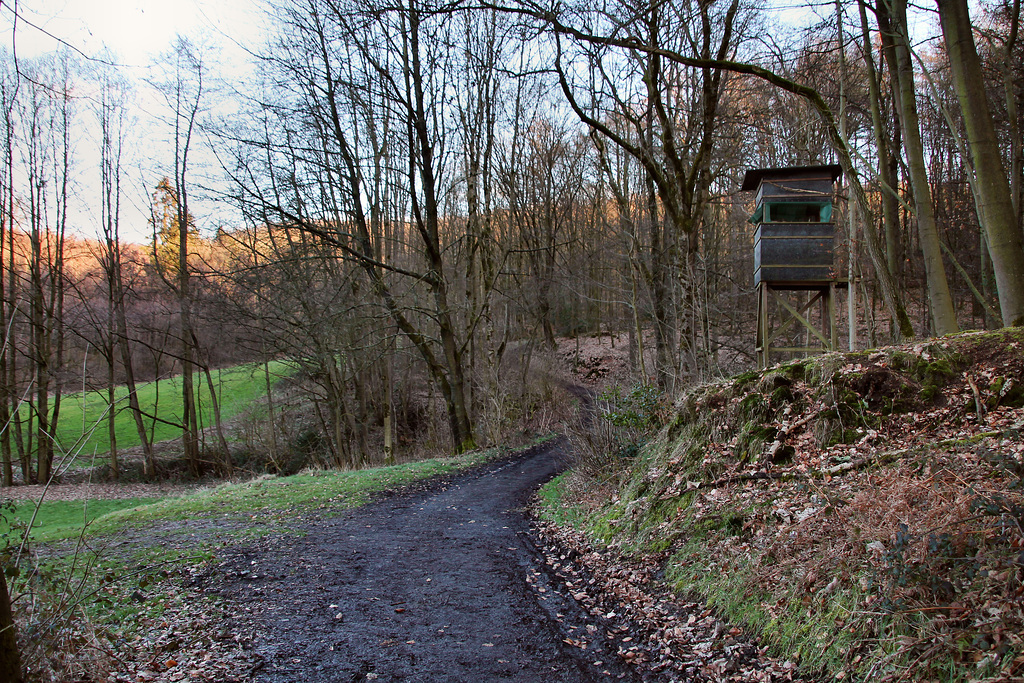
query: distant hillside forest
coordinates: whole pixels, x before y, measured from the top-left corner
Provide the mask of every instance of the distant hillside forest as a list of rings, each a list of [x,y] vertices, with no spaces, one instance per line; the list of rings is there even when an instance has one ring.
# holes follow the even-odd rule
[[[530,393],[531,367],[564,336],[615,334],[629,345],[634,380],[672,395],[695,382],[754,365],[753,194],[738,189],[747,169],[836,164],[844,170],[836,189],[834,277],[850,282],[839,301],[840,347],[860,347],[1024,322],[1024,258],[1021,215],[1024,172],[1024,48],[1019,37],[1020,2],[991,2],[941,1],[935,14],[908,7],[906,0],[826,4],[804,9],[805,31],[784,23],[751,0],[632,3],[452,3],[286,0],[270,11],[274,31],[243,83],[218,69],[214,53],[182,37],[151,83],[130,83],[112,60],[90,60],[69,49],[38,59],[18,59],[12,46],[0,57],[0,328],[6,333],[0,361],[1,483],[46,482],[52,474],[62,396],[85,390],[107,390],[113,415],[135,414],[150,475],[155,473],[135,383],[180,374],[181,454],[198,474],[203,456],[195,397],[213,386],[209,370],[239,363],[291,359],[322,423],[322,443],[339,467],[393,458],[430,419],[445,425],[449,451],[462,452],[501,438],[498,420],[535,411],[545,398]],[[140,169],[139,115],[169,139],[168,154]],[[149,178],[145,225],[126,225],[127,207],[140,178]],[[231,221],[196,219],[200,199]],[[134,106],[143,93],[162,104],[144,110]],[[796,345],[807,333],[795,325],[788,333]],[[274,395],[268,393],[266,419],[275,419]]]

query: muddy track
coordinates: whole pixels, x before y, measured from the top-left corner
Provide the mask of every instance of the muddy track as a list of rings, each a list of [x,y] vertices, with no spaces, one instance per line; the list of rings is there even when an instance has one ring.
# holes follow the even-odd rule
[[[232,549],[206,586],[243,607],[237,628],[253,631],[258,663],[253,675],[256,681],[309,683],[371,680],[434,681],[555,681],[640,680],[603,639],[604,627],[552,587],[530,535],[525,508],[537,487],[565,467],[564,438],[453,478],[415,487],[361,508],[298,527],[306,535],[264,539],[255,545]],[[579,647],[581,633],[586,636],[586,649]]]

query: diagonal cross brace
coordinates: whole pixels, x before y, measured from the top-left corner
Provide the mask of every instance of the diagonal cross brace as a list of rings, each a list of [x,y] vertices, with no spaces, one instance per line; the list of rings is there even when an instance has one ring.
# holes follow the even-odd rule
[[[819,291],[805,304],[798,310],[791,305],[786,299],[779,295],[776,290],[769,288],[778,303],[784,307],[793,317],[787,320],[777,329],[770,336],[765,343],[765,347],[770,347],[771,343],[782,333],[796,320],[803,324],[811,333],[821,341],[825,349],[831,349],[831,344],[823,335],[803,314],[808,309],[825,295],[825,291]]]

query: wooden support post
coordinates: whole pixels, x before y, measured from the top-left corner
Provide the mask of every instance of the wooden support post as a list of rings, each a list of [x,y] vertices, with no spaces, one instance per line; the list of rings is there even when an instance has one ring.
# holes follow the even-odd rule
[[[768,366],[768,346],[769,342],[768,337],[769,333],[768,326],[768,287],[766,283],[762,282],[757,285],[757,321],[756,344],[755,350],[758,366],[763,369]]]
[[[806,354],[834,351],[838,348],[838,335],[836,294],[837,288],[846,286],[845,281],[819,281],[815,282],[782,283],[760,282],[757,286],[757,312],[756,357],[759,367],[764,368],[770,364],[772,351],[781,352],[794,352]],[[812,338],[821,344],[813,347],[808,341],[804,346],[774,346],[774,341],[798,322]],[[779,323],[773,330],[770,326],[769,303],[772,298],[777,302],[780,318]],[[785,292],[808,292],[812,295],[805,301],[796,304],[786,296]],[[815,308],[818,312],[819,320],[814,320]]]
[[[836,284],[834,280],[829,283],[828,296],[828,311],[830,336],[830,346],[829,351],[833,351],[837,350],[837,311],[835,298],[836,292]]]

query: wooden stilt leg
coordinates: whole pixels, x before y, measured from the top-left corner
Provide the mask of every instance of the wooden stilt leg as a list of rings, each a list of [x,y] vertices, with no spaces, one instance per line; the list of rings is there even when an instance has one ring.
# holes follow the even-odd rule
[[[835,298],[836,292],[836,286],[835,282],[830,282],[829,287],[828,298],[829,336],[831,341],[829,351],[834,351],[838,349],[837,340],[837,311]]]

